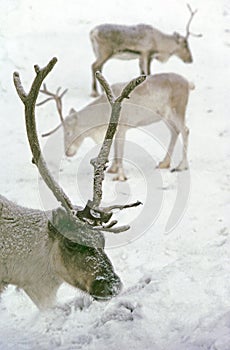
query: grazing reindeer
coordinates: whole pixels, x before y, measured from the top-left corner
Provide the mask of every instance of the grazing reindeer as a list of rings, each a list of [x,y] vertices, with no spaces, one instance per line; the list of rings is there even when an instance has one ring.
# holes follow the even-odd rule
[[[50,307],[54,304],[57,291],[60,285],[65,282],[83,291],[88,293],[97,300],[106,300],[116,295],[121,290],[121,282],[119,277],[115,273],[112,265],[104,250],[104,241],[103,232],[90,230],[84,225],[77,224],[73,221],[70,221],[69,216],[64,209],[59,208],[55,210],[46,212],[22,207],[8,200],[4,197],[0,195],[0,294],[8,284],[12,284],[24,290],[31,300],[36,304],[39,309],[43,309]]]
[[[52,211],[44,211],[22,207],[10,201],[4,197],[0,195],[0,294],[8,284],[14,284],[25,291],[38,308],[43,309],[51,306],[54,302],[57,290],[64,281],[81,290],[88,293],[97,300],[107,300],[119,293],[121,286],[120,278],[116,274],[111,263],[104,250],[104,237],[101,230],[112,232],[120,232],[130,228],[127,226],[112,228],[118,222],[114,221],[108,223],[112,215],[113,206],[106,208],[99,208],[102,192],[100,188],[102,180],[97,184],[100,196],[88,203],[84,210],[73,205],[62,189],[53,178],[49,171],[42,155],[36,131],[35,114],[35,104],[42,82],[53,67],[57,61],[54,57],[45,68],[40,69],[36,64],[35,68],[36,76],[28,94],[23,89],[18,73],[14,73],[14,81],[17,92],[25,106],[25,111],[27,134],[33,157],[33,162],[37,167],[44,180],[62,206]],[[137,83],[126,90],[117,103],[119,104],[133,88],[144,80],[140,79]],[[99,157],[100,169],[104,169],[104,157]],[[120,206],[121,210],[133,205]],[[97,163],[94,162],[95,172],[97,172]]]
[[[185,36],[175,33],[171,35],[165,34],[149,25],[141,24],[127,26],[129,25],[104,24],[96,26],[90,33],[90,38],[96,58],[95,62],[92,65],[92,71],[93,79],[91,96],[94,97],[98,96],[97,85],[95,75],[95,71],[102,71],[103,66],[109,59],[113,57],[121,59],[134,59],[139,57],[139,65],[141,74],[150,74],[150,68],[151,60],[154,58],[162,62],[166,62],[174,54],[186,63],[190,63],[193,61],[191,52],[188,43],[188,39],[190,34],[189,27],[192,19],[196,12],[191,10],[190,6],[188,5],[191,15],[186,28],[186,34]]]
[[[124,149],[125,135],[128,129],[151,124],[163,120],[169,128],[171,133],[171,138],[167,153],[163,161],[159,163],[159,168],[170,168],[170,160],[178,135],[181,133],[183,140],[183,156],[182,160],[175,170],[185,170],[188,166],[187,157],[188,135],[189,131],[185,124],[185,115],[190,89],[194,89],[194,85],[178,74],[171,73],[148,75],[145,81],[135,89],[129,99],[124,102],[121,114],[117,132],[115,136],[115,155],[113,163],[108,172],[117,173],[115,180],[125,181],[126,177],[123,168],[122,161]],[[110,112],[108,104],[106,102],[106,96],[103,94],[96,99],[81,110],[77,112],[71,108],[69,115],[64,119],[62,115],[62,123],[52,131],[42,136],[48,136],[56,130],[62,125],[64,130],[64,137],[65,151],[66,155],[70,157],[75,155],[84,139],[88,137],[92,138],[96,143],[100,143],[103,139],[106,129]],[[118,83],[111,86],[116,95],[119,95],[126,83]],[[41,90],[45,93],[51,96],[52,94],[46,90]],[[53,98],[57,100],[58,96],[53,93]]]

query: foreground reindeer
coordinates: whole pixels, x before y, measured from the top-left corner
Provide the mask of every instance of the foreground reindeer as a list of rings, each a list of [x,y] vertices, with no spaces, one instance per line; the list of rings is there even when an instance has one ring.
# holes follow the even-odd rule
[[[104,238],[102,233],[98,231],[91,231],[82,225],[78,225],[73,221],[71,225],[68,216],[64,210],[59,209],[52,212],[46,212],[24,208],[15,204],[0,195],[0,293],[8,284],[12,284],[24,290],[38,308],[43,309],[52,306],[55,301],[56,293],[59,287],[64,281],[90,294],[96,299],[106,300],[114,296],[120,291],[121,285],[120,279],[115,273],[111,263],[104,251]],[[60,232],[56,227],[66,227],[66,233]]]
[[[187,157],[188,135],[189,131],[185,124],[185,115],[190,89],[194,89],[194,85],[178,74],[170,73],[147,76],[145,81],[134,90],[128,101],[124,102],[115,139],[115,154],[114,161],[108,172],[117,173],[115,180],[125,181],[126,177],[123,169],[122,160],[124,151],[125,135],[128,129],[146,125],[163,120],[169,128],[171,135],[170,143],[167,152],[163,161],[159,163],[159,168],[170,168],[170,160],[179,134],[181,133],[183,140],[183,157],[181,163],[173,170],[185,170],[188,166]],[[42,136],[48,136],[62,125],[64,129],[64,134],[65,152],[67,156],[74,156],[77,152],[85,137],[91,137],[96,143],[100,143],[104,136],[110,112],[108,104],[106,102],[106,96],[103,94],[77,113],[73,108],[65,120],[59,107],[59,115],[62,116],[60,125],[52,131]],[[119,95],[126,83],[118,83],[111,86],[116,95]],[[60,107],[60,96],[50,93],[46,88],[41,91],[51,96],[48,100],[54,98]]]
[[[188,5],[191,15],[186,28],[186,35],[184,36],[177,33],[170,35],[163,33],[149,25],[142,24],[129,26],[127,25],[105,24],[100,25],[91,30],[90,37],[96,58],[96,60],[92,65],[92,71],[93,79],[91,96],[95,97],[98,96],[97,86],[95,76],[95,71],[102,71],[103,66],[110,58],[131,59],[139,58],[139,65],[141,74],[150,74],[150,68],[151,60],[154,58],[162,62],[166,62],[172,55],[179,57],[184,63],[190,63],[193,61],[191,52],[188,43],[188,39],[190,34],[189,27],[192,19],[196,12],[191,10],[190,6]]]
[[[9,284],[13,284],[24,290],[35,304],[41,309],[52,306],[55,300],[56,293],[59,287],[64,281],[81,290],[88,293],[97,300],[107,300],[119,293],[121,286],[120,278],[116,274],[110,261],[104,251],[104,237],[101,230],[112,232],[120,232],[126,230],[127,226],[114,229],[115,221],[109,222],[112,215],[112,207],[104,209],[99,208],[102,195],[101,187],[106,158],[110,148],[105,151],[103,147],[93,164],[97,177],[94,182],[94,196],[93,201],[89,201],[83,210],[73,205],[61,188],[51,176],[42,155],[37,136],[34,111],[36,101],[41,84],[56,62],[54,58],[45,68],[41,69],[35,65],[36,77],[28,94],[23,90],[18,73],[14,73],[14,81],[19,96],[24,103],[28,138],[33,156],[33,162],[37,167],[44,180],[62,206],[54,210],[45,212],[40,210],[24,208],[0,196],[0,293]],[[140,78],[130,85],[116,101],[109,101],[116,107],[120,107],[122,100],[144,79]],[[109,131],[112,127],[113,135],[116,130],[117,120],[114,126],[109,124]],[[119,115],[116,111],[112,114],[118,119]],[[129,207],[140,203],[135,203],[121,208]]]

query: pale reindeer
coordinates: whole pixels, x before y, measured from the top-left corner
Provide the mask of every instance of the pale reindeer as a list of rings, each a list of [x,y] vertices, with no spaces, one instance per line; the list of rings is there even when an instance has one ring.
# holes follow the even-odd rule
[[[27,95],[23,89],[18,73],[14,73],[14,81],[17,92],[25,106],[25,111],[27,134],[33,156],[33,162],[37,167],[44,180],[62,206],[51,211],[44,211],[22,207],[10,201],[4,197],[0,195],[0,294],[10,283],[24,290],[39,309],[44,309],[53,305],[55,301],[57,291],[60,285],[65,282],[89,294],[96,300],[107,300],[118,294],[121,289],[121,280],[114,271],[112,264],[104,250],[105,242],[102,230],[116,233],[126,230],[127,226],[115,228],[116,221],[109,222],[112,215],[113,206],[106,208],[99,208],[100,198],[95,201],[89,201],[86,207],[82,210],[78,207],[73,205],[62,189],[52,177],[42,155],[37,135],[35,119],[35,105],[41,84],[56,62],[54,57],[45,68],[41,69],[35,65],[36,77]],[[133,205],[119,206],[122,209]],[[100,168],[104,169],[104,159]],[[97,163],[95,167],[97,172]],[[93,202],[97,203],[96,207]]]
[[[124,102],[115,139],[115,150],[114,159],[112,165],[107,171],[117,174],[114,179],[122,181],[126,180],[122,162],[123,157],[126,132],[131,128],[136,128],[151,124],[160,121],[164,121],[169,128],[171,134],[171,138],[166,155],[163,160],[158,166],[160,168],[169,168],[172,154],[179,134],[181,133],[183,141],[183,156],[181,162],[174,170],[184,170],[188,168],[187,153],[189,131],[185,123],[185,114],[190,90],[194,88],[194,85],[178,74],[170,73],[149,75],[144,82],[135,89],[129,99]],[[49,100],[53,98],[56,100],[61,118],[61,124],[52,131],[42,136],[48,136],[62,126],[64,130],[64,140],[65,154],[69,157],[75,156],[81,144],[86,137],[92,138],[96,143],[100,143],[103,139],[110,114],[109,107],[104,93],[78,112],[71,108],[68,116],[64,120],[60,107],[60,96],[51,93],[46,88],[41,91],[50,96]],[[118,83],[111,86],[116,96],[119,95],[126,83]]]
[[[188,40],[190,33],[189,29],[192,19],[196,12],[188,5],[191,15],[186,27],[186,35],[183,36],[175,32],[171,35],[165,34],[150,25],[143,24],[133,25],[101,24],[92,29],[90,33],[90,37],[94,53],[95,53],[96,59],[92,66],[92,76],[93,80],[92,85],[92,91],[91,96],[94,97],[98,96],[97,85],[95,74],[96,71],[102,71],[103,65],[111,58],[116,58],[125,60],[139,58],[139,65],[141,74],[150,75],[150,67],[152,59],[156,59],[161,62],[165,62],[173,55],[178,56],[184,63],[191,63],[193,60],[191,52],[189,47]]]

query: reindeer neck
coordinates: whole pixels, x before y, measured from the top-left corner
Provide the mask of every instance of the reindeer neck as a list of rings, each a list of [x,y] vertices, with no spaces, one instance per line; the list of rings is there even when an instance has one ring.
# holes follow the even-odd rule
[[[157,51],[160,52],[166,52],[170,54],[170,55],[174,52],[176,45],[176,43],[173,35],[166,34],[162,33],[159,32],[159,40],[157,40]]]

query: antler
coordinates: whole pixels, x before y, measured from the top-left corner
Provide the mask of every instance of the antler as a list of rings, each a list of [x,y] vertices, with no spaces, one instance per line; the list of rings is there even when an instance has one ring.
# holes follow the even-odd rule
[[[101,73],[97,72],[97,78],[104,88],[112,108],[111,118],[109,124],[103,144],[97,158],[91,161],[94,167],[94,176],[93,201],[88,201],[85,209],[76,211],[76,208],[50,173],[41,151],[37,134],[35,118],[35,106],[41,85],[47,75],[53,68],[58,59],[54,58],[41,70],[38,65],[34,65],[36,75],[28,95],[23,89],[20,78],[19,73],[14,72],[14,82],[17,92],[25,107],[25,113],[27,134],[30,146],[33,156],[33,161],[36,165],[42,177],[57,199],[66,210],[69,215],[70,220],[74,219],[77,226],[80,222],[94,230],[101,230],[116,233],[122,232],[128,230],[130,226],[126,225],[119,227],[113,227],[117,224],[116,220],[110,221],[113,209],[123,209],[140,205],[141,201],[126,205],[117,205],[106,208],[99,208],[102,197],[102,184],[104,177],[104,172],[114,135],[118,124],[122,101],[127,98],[133,89],[145,80],[146,76],[141,76],[131,81],[123,90],[120,96],[115,98],[108,84]],[[39,104],[44,103],[52,99],[59,100],[66,92],[66,90],[59,96],[60,87],[55,94],[49,92],[44,84],[44,89],[42,92],[50,96],[50,97]],[[60,112],[62,106],[59,104]]]
[[[197,37],[201,37],[203,35],[201,34],[196,34],[192,33],[189,31],[190,25],[194,16],[197,12],[198,11],[197,9],[194,11],[192,11],[192,9],[190,5],[188,3],[187,6],[189,10],[191,15],[189,20],[186,26],[186,34],[185,38],[188,39],[189,35],[192,35]]]
[[[14,82],[17,92],[25,107],[25,113],[27,134],[29,142],[33,157],[33,161],[36,165],[42,177],[57,199],[68,212],[75,209],[70,200],[59,185],[52,176],[49,171],[46,163],[42,155],[38,139],[36,127],[35,114],[35,109],[36,101],[38,96],[39,90],[43,81],[48,74],[53,68],[57,61],[54,57],[48,64],[47,66],[42,69],[40,69],[38,65],[34,65],[36,76],[33,82],[30,90],[28,94],[24,91],[21,82],[20,77],[18,72],[14,72]]]
[[[103,230],[108,232],[119,233],[127,230],[131,227],[127,225],[115,228],[113,226],[118,222],[113,221],[106,225],[102,224],[107,222],[111,219],[113,209],[123,209],[137,206],[143,203],[138,201],[131,204],[122,206],[120,205],[111,206],[107,208],[99,208],[102,198],[102,183],[104,179],[104,173],[110,150],[119,120],[122,102],[125,98],[129,99],[129,94],[140,84],[146,79],[146,76],[142,75],[127,84],[119,96],[116,99],[109,85],[101,73],[96,71],[96,77],[104,89],[112,109],[109,123],[105,137],[97,158],[90,160],[94,168],[94,176],[93,199],[92,201],[89,200],[85,208],[77,214],[85,219],[98,224],[97,229]]]
[[[66,93],[68,90],[69,89],[65,89],[59,96],[59,93],[61,89],[61,87],[58,87],[57,91],[56,89],[56,93],[49,92],[46,86],[46,84],[43,84],[43,91],[41,88],[40,92],[49,96],[51,96],[50,97],[44,100],[37,104],[37,106],[40,106],[44,104],[49,101],[54,100],[56,103],[57,108],[60,119],[62,123],[64,122],[64,118],[62,112],[62,98]]]
[[[55,93],[50,92],[47,88],[46,84],[43,84],[43,89],[40,90],[40,92],[46,95],[51,96],[46,99],[38,103],[37,102],[37,106],[40,106],[44,104],[49,101],[54,100],[56,103],[56,105],[61,122],[61,124],[60,124],[52,130],[46,133],[42,134],[42,137],[50,136],[52,134],[61,127],[64,123],[64,119],[62,111],[62,98],[66,93],[68,90],[69,89],[65,89],[59,96],[59,93],[61,89],[59,86]]]
[[[116,99],[113,94],[113,93],[103,75],[99,71],[96,72],[96,76],[101,85],[104,89],[107,96],[109,102],[112,108],[111,117],[103,143],[97,158],[91,160],[91,163],[94,167],[94,190],[93,207],[97,208],[100,204],[102,197],[102,184],[105,165],[107,163],[110,150],[112,143],[117,127],[120,115],[122,101],[129,98],[129,94],[140,84],[146,79],[146,76],[142,75],[128,83],[123,90],[120,95]]]

